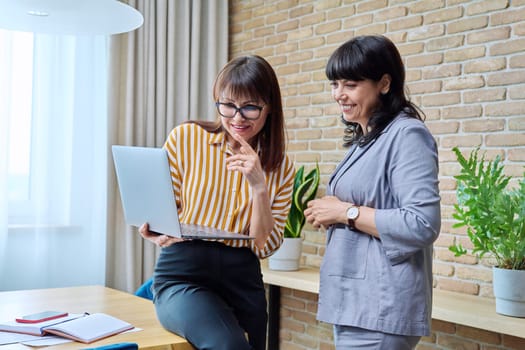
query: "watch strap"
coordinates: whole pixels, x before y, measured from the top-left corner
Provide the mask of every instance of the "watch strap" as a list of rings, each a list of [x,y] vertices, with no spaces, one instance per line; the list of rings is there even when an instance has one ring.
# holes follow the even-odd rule
[[[347,223],[347,224],[351,230],[355,230],[355,220],[353,219],[348,218]]]

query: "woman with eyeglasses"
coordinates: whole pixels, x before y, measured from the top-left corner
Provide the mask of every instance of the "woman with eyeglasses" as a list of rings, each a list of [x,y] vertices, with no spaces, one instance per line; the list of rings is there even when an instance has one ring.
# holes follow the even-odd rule
[[[258,56],[244,56],[232,60],[218,73],[213,90],[218,119],[214,122],[190,121],[174,128],[163,145],[168,152],[174,191],[181,223],[202,225],[251,236],[253,240],[184,240],[150,232],[146,223],[138,230],[143,237],[162,247],[155,269],[152,287],[157,316],[165,328],[185,338],[197,349],[249,349],[264,350],[266,345],[267,306],[259,259],[268,257],[281,245],[284,226],[290,206],[294,175],[294,165],[285,152],[284,119],[279,85],[274,71],[267,61]]]

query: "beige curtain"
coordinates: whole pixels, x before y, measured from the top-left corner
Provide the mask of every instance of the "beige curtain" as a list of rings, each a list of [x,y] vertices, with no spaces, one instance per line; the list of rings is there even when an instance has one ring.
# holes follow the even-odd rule
[[[110,144],[156,147],[162,146],[168,134],[173,127],[188,119],[203,119],[212,120],[216,116],[212,95],[212,85],[217,72],[227,62],[228,48],[228,0],[129,0],[129,4],[139,10],[144,16],[144,26],[133,32],[112,37],[110,45],[110,125],[108,131]],[[151,277],[158,252],[153,244],[142,239],[135,228],[125,225],[111,156],[109,156],[109,184],[106,285],[121,290],[132,292],[145,280]]]

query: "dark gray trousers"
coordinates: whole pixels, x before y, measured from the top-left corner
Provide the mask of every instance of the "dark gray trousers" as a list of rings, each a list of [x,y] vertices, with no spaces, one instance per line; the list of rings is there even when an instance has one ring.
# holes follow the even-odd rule
[[[154,301],[158,318],[165,328],[185,338],[197,349],[229,350],[233,349],[240,350],[247,349],[264,350],[266,345],[267,305],[259,260],[249,248],[232,248],[221,243],[198,240],[193,240],[175,244],[162,250],[157,263],[154,276]]]

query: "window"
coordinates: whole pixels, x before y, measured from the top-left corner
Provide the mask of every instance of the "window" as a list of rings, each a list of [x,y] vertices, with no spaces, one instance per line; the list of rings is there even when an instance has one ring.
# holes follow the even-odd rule
[[[4,124],[8,126],[7,143],[7,197],[10,202],[13,213],[20,212],[20,207],[29,200],[30,192],[29,174],[30,168],[31,122],[32,98],[32,85],[33,37],[31,33],[14,32],[10,35],[5,31],[0,31],[0,43],[4,53],[0,65],[5,68],[4,74],[7,78],[4,82],[8,93],[2,95],[11,97],[4,102],[5,109]]]
[[[107,87],[108,37],[35,35],[0,30],[0,277],[0,290],[10,290],[104,283],[105,275],[108,141]]]
[[[107,115],[107,38],[42,35],[0,30],[0,76],[7,78],[0,80],[0,113],[0,138],[4,139],[0,153],[0,188],[6,187],[7,202],[0,206],[0,215],[7,215],[8,225],[46,225],[57,226],[77,224],[84,216],[85,205],[105,180],[106,176],[105,158]]]

